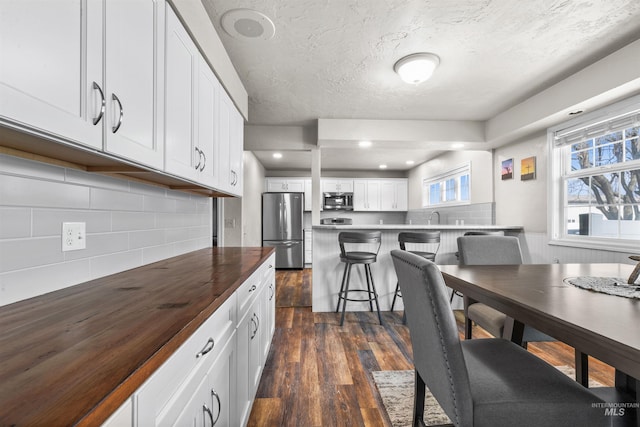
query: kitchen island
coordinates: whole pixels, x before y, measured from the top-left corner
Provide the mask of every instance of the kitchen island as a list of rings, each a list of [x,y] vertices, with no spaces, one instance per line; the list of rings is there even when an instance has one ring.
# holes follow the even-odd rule
[[[391,249],[398,249],[398,233],[403,232],[441,231],[441,242],[436,259],[437,264],[456,264],[457,238],[469,231],[504,231],[506,235],[520,236],[524,229],[520,226],[472,225],[443,225],[377,224],[375,225],[313,225],[313,265],[312,278],[313,282],[312,299],[313,311],[322,312],[335,311],[337,303],[337,296],[341,283],[344,265],[339,259],[338,233],[342,231],[367,231],[378,230],[382,232],[382,241],[377,261],[371,268],[381,310],[386,311],[390,310],[391,304],[397,280],[390,254]],[[362,267],[354,265],[351,276],[351,289],[366,289],[366,283]],[[369,310],[369,304],[349,301],[347,305],[347,311],[360,311]],[[461,298],[455,298],[452,304],[454,308],[462,308]],[[394,310],[403,310],[401,297],[396,303]],[[414,246],[419,251],[420,246]],[[423,251],[427,245],[423,245]]]
[[[156,425],[155,414],[163,410],[161,423],[169,423],[169,419],[184,407],[182,396],[175,396],[206,376],[207,363],[213,366],[215,354],[229,349],[229,354],[234,354],[236,338],[240,350],[242,333],[253,332],[251,339],[258,334],[257,319],[261,309],[248,308],[271,304],[275,310],[274,257],[273,248],[210,248],[196,251],[5,306],[0,309],[0,426],[46,426],[101,425],[115,410],[122,415],[122,419],[112,425]],[[193,381],[178,382],[177,372],[184,370],[184,378],[188,378],[187,365],[193,365]],[[269,347],[272,331],[266,330],[260,353]],[[221,413],[229,424],[241,424],[235,414]],[[254,396],[247,392],[248,400],[241,415],[247,416]],[[170,366],[157,381],[150,381],[168,362]],[[241,323],[241,310],[253,313],[248,322]],[[237,351],[238,360],[247,357],[248,350]],[[261,316],[260,328],[270,323],[266,316]],[[249,371],[251,367],[238,366],[239,375]],[[159,405],[171,401],[179,403],[168,409],[171,404]],[[135,421],[131,406],[135,398],[135,405]],[[235,363],[230,377],[235,381]],[[212,319],[219,322],[208,329]],[[222,334],[230,345],[223,345]],[[196,410],[202,413],[202,403]]]

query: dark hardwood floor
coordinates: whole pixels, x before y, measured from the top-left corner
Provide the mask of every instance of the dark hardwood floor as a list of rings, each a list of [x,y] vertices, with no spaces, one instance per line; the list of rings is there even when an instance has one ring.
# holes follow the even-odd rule
[[[311,308],[311,269],[298,270],[277,270],[276,275],[276,330],[249,421],[248,426],[391,426],[370,373],[378,370],[409,370],[413,368],[409,330],[402,323],[402,312],[383,312],[384,326],[379,325],[376,314],[366,312],[347,313],[344,326],[339,327],[339,315],[335,313],[312,313]],[[566,365],[573,366],[573,349],[561,343],[530,343],[528,349],[554,366]],[[590,377],[605,385],[613,385],[613,368],[590,357]],[[475,337],[488,337],[487,333],[478,328],[473,331]],[[463,333],[460,313],[456,313],[461,337]]]

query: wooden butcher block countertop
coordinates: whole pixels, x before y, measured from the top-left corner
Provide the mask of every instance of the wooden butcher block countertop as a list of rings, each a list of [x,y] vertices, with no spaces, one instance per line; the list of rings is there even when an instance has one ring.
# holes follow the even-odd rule
[[[99,425],[129,397],[273,252],[273,248],[208,248],[172,258],[9,305],[0,308],[0,426],[30,426]]]

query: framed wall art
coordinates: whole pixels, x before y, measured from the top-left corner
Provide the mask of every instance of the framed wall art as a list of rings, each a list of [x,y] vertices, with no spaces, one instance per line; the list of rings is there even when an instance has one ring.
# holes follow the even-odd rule
[[[513,162],[514,160],[515,159],[512,158],[502,161],[501,166],[501,179],[504,180],[512,179],[513,177]]]
[[[520,168],[521,180],[523,181],[536,179],[536,156],[525,158],[521,160],[521,170]]]

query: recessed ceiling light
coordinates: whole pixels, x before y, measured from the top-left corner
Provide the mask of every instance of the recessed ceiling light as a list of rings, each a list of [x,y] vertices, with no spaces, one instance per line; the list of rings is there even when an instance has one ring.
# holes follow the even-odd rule
[[[395,63],[394,67],[394,71],[399,74],[402,80],[411,84],[418,84],[429,79],[438,65],[440,61],[437,55],[430,53],[415,53],[402,58]]]
[[[361,140],[358,145],[363,148],[366,148],[371,146],[372,144],[372,142],[367,140]]]
[[[386,169],[387,167],[387,165],[386,164],[383,164],[379,165],[379,168],[382,169]]]
[[[407,160],[406,163],[408,165],[412,165],[416,162],[412,160],[411,160]]]
[[[262,13],[251,9],[233,9],[224,13],[221,19],[221,24],[226,33],[235,38],[240,39],[254,39],[269,40],[275,35],[275,27],[271,19]]]
[[[462,143],[454,143],[453,145],[452,143],[452,148],[456,149],[463,148],[464,146],[464,144]]]
[[[282,158],[284,156],[280,153],[273,153],[273,158],[278,159]]]

